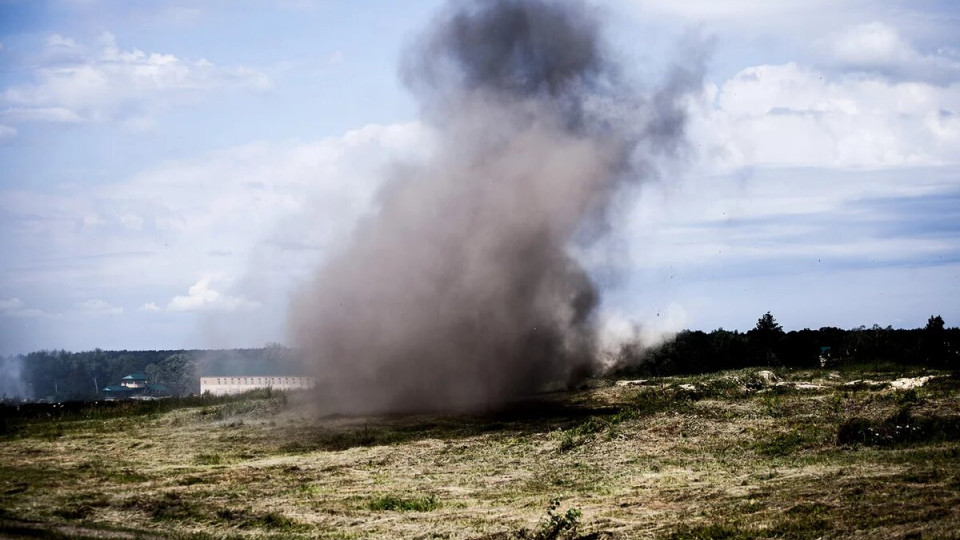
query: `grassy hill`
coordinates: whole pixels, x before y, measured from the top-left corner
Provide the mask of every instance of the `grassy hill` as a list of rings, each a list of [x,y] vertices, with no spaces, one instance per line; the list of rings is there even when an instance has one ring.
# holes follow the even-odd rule
[[[260,392],[232,398],[195,398],[137,403],[21,406],[0,409],[0,535],[54,538],[668,538],[956,538],[960,520],[960,377],[948,374],[947,372],[777,371],[774,377],[754,369],[696,377],[628,381],[596,380],[580,391],[539,395],[494,413],[374,417],[321,417],[306,396]],[[900,377],[933,377],[895,383]]]

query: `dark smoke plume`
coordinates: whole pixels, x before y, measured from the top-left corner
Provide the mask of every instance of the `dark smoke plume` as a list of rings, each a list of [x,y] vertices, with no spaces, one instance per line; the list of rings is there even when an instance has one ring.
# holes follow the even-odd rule
[[[682,140],[684,119],[679,101],[699,81],[683,69],[647,100],[624,85],[606,53],[598,17],[585,3],[536,0],[492,0],[453,2],[403,63],[404,80],[421,101],[425,120],[438,134],[439,147],[426,165],[398,169],[380,195],[378,212],[359,224],[352,243],[319,270],[313,282],[294,299],[290,315],[291,338],[315,366],[321,403],[328,412],[404,411],[494,406],[551,384],[575,382],[591,372],[598,361],[595,312],[600,294],[583,268],[568,252],[572,243],[594,240],[606,221],[608,206],[623,183],[647,176],[657,155],[671,153]]]

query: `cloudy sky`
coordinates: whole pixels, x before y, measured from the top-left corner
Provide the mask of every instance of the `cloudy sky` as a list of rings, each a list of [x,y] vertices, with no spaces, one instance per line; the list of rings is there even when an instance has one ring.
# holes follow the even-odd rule
[[[357,217],[369,212],[383,174],[398,162],[418,161],[429,155],[433,137],[398,76],[397,61],[442,4],[438,1],[226,0],[136,3],[93,0],[0,0],[0,355],[45,349],[235,347],[285,341],[284,318],[291,294],[348,236]],[[690,99],[686,156],[618,204],[614,235],[581,256],[605,290],[603,312],[641,321],[648,329],[748,329],[769,309],[787,329],[869,325],[920,327],[931,314],[941,314],[950,326],[960,324],[960,4],[952,1],[788,0],[685,1],[598,0],[609,26],[608,39],[627,75],[642,84],[657,79],[695,35],[707,54],[708,68],[702,90]]]

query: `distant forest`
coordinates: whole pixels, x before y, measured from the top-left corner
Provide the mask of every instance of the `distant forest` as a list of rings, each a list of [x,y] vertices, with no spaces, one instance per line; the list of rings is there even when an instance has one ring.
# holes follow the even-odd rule
[[[628,345],[620,352],[618,373],[622,375],[658,376],[702,373],[759,366],[794,368],[815,368],[825,362],[831,366],[857,365],[880,368],[920,366],[941,369],[960,369],[960,328],[947,328],[941,316],[932,316],[923,329],[897,329],[877,325],[846,330],[832,327],[785,332],[772,315],[768,313],[759,318],[754,328],[746,332],[719,329],[709,332],[685,330],[655,349]],[[84,352],[40,351],[14,357],[0,357],[0,398],[60,401],[101,399],[104,386],[117,384],[122,377],[133,372],[144,372],[152,383],[162,383],[178,395],[198,394],[200,375],[302,375],[302,360],[295,350],[274,344],[259,349],[212,350],[118,351],[97,350]]]
[[[119,384],[121,378],[129,374],[139,372],[147,375],[151,383],[162,383],[176,395],[198,394],[200,375],[300,375],[299,359],[294,350],[275,343],[262,348],[251,349],[211,350],[107,351],[98,349],[84,352],[70,352],[61,350],[39,351],[10,358],[0,359],[0,399],[21,398],[51,401],[94,400],[103,398],[102,389],[106,386]]]
[[[622,373],[657,376],[706,373],[723,370],[762,366],[794,368],[815,368],[824,364],[834,367],[855,365],[870,368],[926,367],[938,369],[960,369],[960,328],[946,328],[941,316],[931,316],[923,329],[897,329],[875,325],[847,330],[831,327],[785,332],[769,312],[759,318],[754,328],[744,333],[719,329],[709,332],[685,330],[677,334],[674,339],[656,348],[636,351],[625,350],[620,364]]]

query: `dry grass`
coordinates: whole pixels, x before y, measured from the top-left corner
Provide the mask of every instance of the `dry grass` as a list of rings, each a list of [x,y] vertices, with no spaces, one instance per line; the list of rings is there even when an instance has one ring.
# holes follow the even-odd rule
[[[641,386],[617,386],[601,380],[585,391],[541,396],[492,414],[358,418],[316,418],[308,406],[282,396],[260,394],[236,400],[195,401],[125,414],[22,414],[6,408],[0,440],[0,535],[58,538],[560,538],[954,538],[960,525],[960,378],[943,375],[912,391],[844,385],[854,374],[815,372],[777,373],[788,381],[812,381],[823,388],[799,389],[786,385],[745,391],[750,371],[695,378],[652,380]],[[875,380],[891,380],[902,374],[870,374]]]

